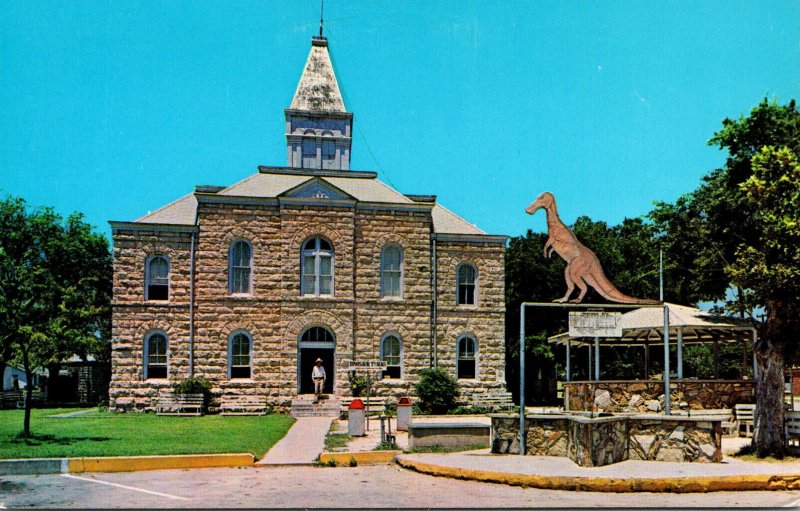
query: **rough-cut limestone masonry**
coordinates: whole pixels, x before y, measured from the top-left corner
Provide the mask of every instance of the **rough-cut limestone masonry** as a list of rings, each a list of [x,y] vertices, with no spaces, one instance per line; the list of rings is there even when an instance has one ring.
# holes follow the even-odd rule
[[[553,414],[529,416],[525,418],[526,438],[526,455],[568,457],[577,464],[584,467],[601,466],[628,460],[641,460],[712,463],[721,461],[721,420],[717,417],[670,417],[655,415],[622,415],[607,417]],[[510,415],[493,415],[492,420],[492,452],[500,454],[519,454],[519,417]]]
[[[664,383],[659,381],[584,381],[564,383],[564,409],[575,411],[616,412],[630,412],[649,413],[662,411],[664,406]],[[678,380],[670,383],[670,398],[673,408],[689,410],[718,409],[732,409],[737,403],[754,403],[754,387],[752,382],[737,380]]]
[[[117,410],[152,410],[159,392],[192,374],[210,379],[218,401],[230,396],[250,395],[279,408],[286,408],[299,393],[310,393],[311,365],[315,356],[323,357],[332,394],[351,396],[347,361],[381,360],[383,339],[391,334],[400,340],[400,378],[380,378],[372,385],[376,394],[386,396],[412,395],[421,370],[436,365],[457,376],[459,339],[468,337],[474,341],[474,377],[460,378],[464,400],[476,392],[504,389],[504,255],[506,236],[489,235],[436,203],[435,196],[403,195],[380,182],[375,173],[351,171],[339,151],[343,139],[329,128],[345,119],[348,133],[353,114],[345,113],[332,70],[318,68],[329,65],[327,41],[316,37],[305,73],[291,108],[285,112],[292,130],[287,135],[288,167],[261,167],[258,173],[232,186],[198,186],[195,192],[133,222],[111,222],[114,246],[113,344],[110,406]],[[332,248],[332,293],[308,294],[300,287],[304,244],[318,237]],[[169,260],[168,300],[148,300],[146,265],[154,255]],[[237,241],[245,241],[251,249],[248,291],[231,293],[231,252]],[[167,338],[167,378],[148,377],[146,340],[154,331]],[[393,296],[382,288],[382,254],[388,246],[400,247],[401,255],[400,292]],[[249,378],[232,375],[232,337],[241,332],[250,338]],[[458,304],[458,269],[465,264],[474,268],[473,303]],[[304,339],[304,334],[317,326],[329,332],[330,339]],[[326,76],[326,88],[306,86],[321,76]],[[303,141],[308,142],[308,158],[303,153]],[[333,148],[330,162],[325,147]]]

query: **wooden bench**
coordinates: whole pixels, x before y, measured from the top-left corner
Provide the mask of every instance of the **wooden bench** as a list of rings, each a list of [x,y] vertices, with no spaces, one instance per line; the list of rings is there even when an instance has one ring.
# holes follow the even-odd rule
[[[37,390],[33,390],[31,394],[31,404],[43,404],[46,400],[46,394],[42,391]],[[25,409],[25,402],[27,398],[27,391],[23,389],[20,393],[20,397],[16,403],[16,407],[19,409]]]
[[[734,408],[737,435],[741,437],[741,431],[744,426],[745,431],[745,437],[752,437],[754,424],[754,420],[755,404],[736,404]]]
[[[488,408],[492,410],[504,410],[511,409],[515,406],[512,399],[512,394],[509,392],[499,392],[495,391],[493,392],[478,393],[473,395],[472,402],[473,406],[480,408]]]
[[[5,408],[15,408],[18,402],[22,401],[22,393],[19,391],[15,391],[2,391],[2,397],[0,397],[0,407]]]
[[[785,424],[785,433],[786,445],[789,446],[793,440],[797,442],[797,446],[800,447],[800,411],[786,411],[784,420]]]
[[[260,395],[223,395],[221,399],[219,411],[221,415],[267,415],[267,407],[266,396]]]
[[[156,408],[156,415],[200,416],[203,414],[204,402],[204,398],[203,394],[176,394],[173,392],[162,392],[157,399]]]
[[[341,398],[340,405],[340,412],[345,413],[349,410],[349,406],[353,399],[360,399],[364,404],[366,409],[368,410],[370,414],[377,413],[381,415],[385,413],[387,404],[395,404],[394,399],[392,398],[372,396],[373,397]]]

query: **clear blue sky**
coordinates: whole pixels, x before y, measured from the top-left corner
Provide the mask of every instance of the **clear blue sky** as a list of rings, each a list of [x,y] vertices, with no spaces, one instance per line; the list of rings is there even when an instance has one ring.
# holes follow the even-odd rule
[[[326,0],[326,32],[348,110],[355,113],[352,169],[378,170],[379,178],[405,193],[437,194],[440,202],[490,233],[520,235],[527,229],[544,230],[544,215],[531,218],[522,211],[541,191],[552,191],[568,224],[581,214],[612,223],[647,213],[655,199],[670,201],[698,186],[701,176],[724,162],[724,154],[706,144],[724,117],[745,114],[762,98],[800,99],[800,2],[562,2],[484,1],[421,2]],[[289,105],[318,24],[319,0],[275,1],[5,1],[0,11],[0,190],[61,212],[82,211],[102,232],[109,233],[107,220],[132,220],[193,190],[195,184],[229,185],[255,172],[257,166],[286,164],[283,111]]]

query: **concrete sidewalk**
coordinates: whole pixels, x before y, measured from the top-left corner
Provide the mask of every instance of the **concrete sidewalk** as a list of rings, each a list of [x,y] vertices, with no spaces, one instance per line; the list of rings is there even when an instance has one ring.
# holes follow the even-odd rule
[[[312,465],[324,449],[325,439],[331,424],[337,417],[299,417],[284,437],[270,449],[262,459],[258,461],[255,465]]]
[[[747,462],[725,457],[722,463],[685,463],[642,461],[626,461],[601,467],[580,467],[567,458],[543,456],[495,455],[486,450],[444,454],[432,453],[400,454],[396,459],[401,466],[434,475],[547,489],[631,492],[689,492],[767,490],[800,490],[800,464],[793,462],[776,463],[758,462]]]

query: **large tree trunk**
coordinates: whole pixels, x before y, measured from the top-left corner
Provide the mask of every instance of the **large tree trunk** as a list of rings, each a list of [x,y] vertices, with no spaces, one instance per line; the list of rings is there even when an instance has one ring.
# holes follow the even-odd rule
[[[784,395],[783,391],[784,351],[784,338],[781,332],[785,333],[783,313],[786,309],[785,304],[778,302],[767,303],[769,310],[769,316],[763,334],[756,343],[754,349],[758,374],[755,379],[757,404],[756,408],[753,443],[759,457],[772,456],[782,458],[784,453]]]

